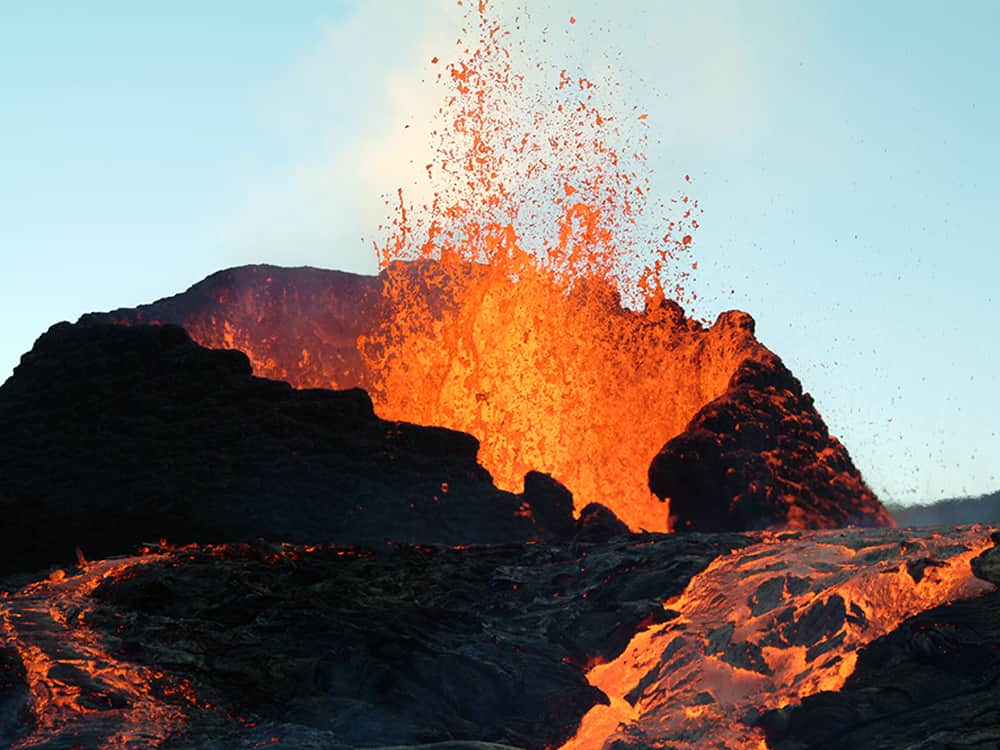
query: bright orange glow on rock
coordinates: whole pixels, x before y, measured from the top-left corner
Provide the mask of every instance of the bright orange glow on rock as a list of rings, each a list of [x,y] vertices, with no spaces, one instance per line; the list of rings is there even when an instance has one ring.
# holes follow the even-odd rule
[[[587,678],[610,697],[610,706],[596,706],[585,716],[576,735],[561,750],[600,750],[621,738],[623,747],[711,748],[718,750],[759,750],[767,747],[762,733],[751,724],[757,714],[796,703],[816,692],[839,689],[854,669],[858,649],[897,627],[904,619],[938,605],[991,591],[994,586],[973,576],[969,562],[990,546],[989,529],[975,527],[946,534],[856,530],[763,536],[760,543],[717,558],[706,570],[693,578],[682,596],[663,605],[678,616],[637,634],[619,658],[591,669]]]
[[[746,313],[724,312],[710,329],[685,316],[681,306],[695,300],[688,286],[700,210],[685,188],[668,201],[656,200],[645,155],[646,114],[617,115],[610,85],[539,63],[489,13],[485,2],[469,8],[456,60],[443,65],[437,80],[447,91],[426,172],[432,198],[415,204],[399,189],[391,199],[392,216],[375,248],[381,273],[375,278],[302,269],[249,268],[250,286],[225,285],[226,271],[206,280],[198,309],[186,308],[180,296],[134,312],[133,322],[178,322],[202,345],[245,351],[256,374],[304,388],[365,388],[382,418],[451,428],[472,434],[480,441],[479,459],[502,489],[519,493],[528,470],[550,473],[573,493],[576,512],[595,501],[609,507],[633,530],[669,531],[672,500],[678,523],[689,529],[831,528],[851,523],[888,526],[893,523],[814,410],[810,398],[757,376],[739,393],[746,403],[718,403],[755,362],[776,377],[784,366],[754,338],[753,321]],[[732,470],[730,477],[702,457],[710,451]],[[720,434],[715,417],[725,412],[731,423]],[[662,447],[682,435],[666,457],[657,457]],[[766,448],[752,437],[769,428]],[[793,405],[782,414],[766,405]],[[742,428],[745,440],[728,440]],[[537,71],[528,79],[519,68]]]

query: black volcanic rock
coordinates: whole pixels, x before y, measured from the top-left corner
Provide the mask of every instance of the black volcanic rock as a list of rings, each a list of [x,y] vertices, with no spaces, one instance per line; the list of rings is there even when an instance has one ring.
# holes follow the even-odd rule
[[[583,508],[576,524],[576,537],[579,541],[590,542],[600,542],[607,541],[616,536],[630,533],[628,527],[609,509],[599,503],[591,503]]]
[[[530,470],[525,476],[523,496],[533,518],[543,528],[551,530],[555,534],[565,537],[573,534],[576,528],[573,519],[573,497],[571,492],[558,481],[546,474]]]
[[[41,337],[0,391],[0,508],[5,522],[0,533],[0,569],[38,567],[73,558],[76,546],[92,557],[127,551],[142,541],[166,537],[173,541],[226,541],[258,538],[303,542],[391,540],[456,544],[516,541],[572,531],[572,519],[563,502],[542,502],[540,519],[521,511],[524,498],[495,489],[488,473],[476,461],[478,443],[472,436],[448,430],[377,419],[364,391],[293,390],[288,384],[253,377],[246,357],[240,352],[203,349],[175,325],[136,327],[57,324]]]
[[[726,393],[700,409],[684,432],[667,442],[650,464],[649,487],[660,499],[669,499],[673,528],[681,530],[722,531],[783,527],[800,528],[834,528],[847,525],[893,526],[891,518],[860,476],[844,447],[828,431],[809,396],[776,355],[762,360],[746,360],[733,375]]]
[[[279,737],[282,746],[301,748],[357,748],[454,742],[453,748],[472,748],[474,742],[494,742],[531,750],[557,746],[572,735],[584,711],[608,698],[586,681],[583,670],[596,658],[614,658],[641,625],[667,618],[661,601],[675,595],[717,556],[753,542],[740,535],[622,537],[603,545],[538,543],[455,548],[383,545],[371,552],[340,548],[307,549],[264,544],[173,550],[154,562],[121,561],[117,574],[89,573],[105,582],[72,605],[74,622],[48,618],[48,604],[36,608],[30,595],[7,602],[22,632],[43,650],[56,651],[54,670],[67,674],[68,684],[128,714],[128,696],[68,668],[76,657],[64,630],[73,627],[76,639],[93,632],[106,653],[97,663],[155,669],[157,701],[179,707],[186,719],[163,748],[258,748]],[[99,747],[113,716],[82,716],[48,734],[52,747]],[[0,737],[23,740],[26,722],[3,725],[0,713]],[[16,671],[9,676],[11,702],[22,696]],[[68,571],[65,586],[89,574]],[[41,609],[42,621],[25,626]]]
[[[900,750],[905,747],[926,750],[967,750],[1000,747],[1000,592],[995,591],[977,598],[960,601],[921,613],[859,652],[856,668],[840,691],[820,693],[805,699],[801,705],[765,715],[761,720],[772,750],[835,750]],[[975,574],[994,583],[1000,583],[1000,549],[993,547],[972,563]]]
[[[146,305],[84,315],[79,322],[85,324],[174,324],[184,326],[196,341],[215,348],[238,349],[248,355],[257,374],[272,379],[290,381],[304,387],[341,388],[367,385],[367,370],[355,343],[360,332],[368,330],[382,312],[380,293],[383,281],[380,277],[310,267],[288,268],[262,264],[228,269],[214,273],[182,293]],[[288,340],[295,340],[296,362],[287,363],[285,353]]]

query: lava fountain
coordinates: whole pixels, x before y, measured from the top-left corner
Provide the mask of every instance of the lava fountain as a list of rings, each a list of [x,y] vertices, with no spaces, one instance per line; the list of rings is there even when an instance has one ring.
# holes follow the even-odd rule
[[[687,321],[667,299],[684,300],[692,234],[698,226],[698,203],[684,193],[675,199],[675,217],[655,216],[659,236],[650,233],[643,215],[648,207],[666,213],[664,206],[651,201],[643,138],[631,135],[646,126],[635,114],[628,123],[598,107],[596,83],[561,69],[548,88],[532,95],[515,65],[525,54],[507,43],[510,36],[480,2],[473,17],[472,42],[460,41],[461,55],[441,77],[452,89],[440,112],[443,123],[429,170],[434,190],[430,204],[408,205],[401,191],[387,241],[376,247],[390,313],[358,344],[374,376],[372,392],[380,413],[388,418],[443,425],[475,434],[481,441],[481,459],[502,487],[516,489],[530,468],[549,472],[573,489],[579,504],[614,497],[613,508],[631,527],[666,530],[667,513],[645,486],[645,470],[658,447],[687,422],[701,404],[723,393],[737,361],[750,353],[738,345],[712,347],[719,356],[701,358]],[[689,387],[680,395],[663,384],[686,381]]]
[[[246,351],[257,375],[287,380],[297,387],[361,387],[370,392],[378,414],[386,419],[442,426],[473,434],[480,442],[479,459],[502,489],[519,492],[527,470],[546,471],[573,491],[576,511],[595,501],[608,506],[633,530],[668,531],[670,510],[646,483],[650,462],[667,441],[682,434],[702,409],[727,393],[742,365],[755,360],[771,368],[777,358],[756,340],[749,315],[724,312],[710,328],[686,316],[680,305],[695,301],[688,282],[697,265],[691,253],[701,211],[684,177],[678,194],[666,202],[655,198],[645,151],[647,119],[637,111],[621,116],[607,85],[532,61],[482,2],[468,11],[456,58],[437,78],[447,92],[426,170],[432,199],[415,204],[400,190],[389,203],[394,212],[375,248],[381,273],[375,279],[345,275],[323,281],[262,266],[247,284],[228,276],[206,280],[204,301],[195,309],[165,299],[148,309],[110,314],[115,322],[172,322],[185,326],[201,345]],[[862,481],[842,446],[823,429],[805,451],[832,457],[817,486],[843,485],[856,508],[845,514],[852,522],[891,526],[891,520]],[[779,514],[739,528],[837,526],[843,521],[809,511]],[[797,479],[776,489],[795,505]],[[530,65],[539,70],[530,80],[517,70]]]

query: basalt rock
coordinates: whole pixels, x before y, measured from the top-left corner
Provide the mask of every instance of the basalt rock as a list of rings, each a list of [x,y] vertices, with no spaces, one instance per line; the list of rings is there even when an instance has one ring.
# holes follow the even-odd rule
[[[378,419],[365,391],[295,390],[285,383],[253,377],[247,357],[240,352],[203,349],[179,326],[74,326],[63,322],[43,335],[0,390],[0,569],[30,569],[73,558],[75,547],[94,557],[128,551],[138,543],[166,537],[173,541],[227,541],[259,538],[306,542],[400,541],[455,544],[508,542],[573,534],[573,519],[564,499],[540,490],[527,499],[538,507],[538,518],[523,510],[526,498],[498,490],[477,459],[478,442],[469,434]],[[548,487],[541,476],[528,484]]]
[[[862,479],[842,444],[830,435],[811,398],[775,355],[765,358],[745,361],[733,376],[726,392],[700,410],[683,433],[669,441],[652,461],[649,472],[650,489],[662,499],[669,500],[673,528],[680,530],[726,530],[776,528],[833,528],[851,525],[883,527],[893,526],[892,519]]]
[[[288,381],[302,388],[346,388],[367,386],[367,370],[355,343],[360,332],[367,330],[382,313],[379,277],[309,267],[286,268],[269,265],[251,265],[216,272],[184,292],[148,305],[85,315],[79,322],[86,324],[175,324],[186,328],[194,340],[208,347],[240,350],[247,355],[256,374],[270,379]],[[296,357],[290,362],[286,354],[289,341],[294,341]]]
[[[577,521],[577,539],[586,542],[600,542],[607,541],[617,536],[630,533],[628,527],[609,509],[597,503],[591,503],[584,507]]]

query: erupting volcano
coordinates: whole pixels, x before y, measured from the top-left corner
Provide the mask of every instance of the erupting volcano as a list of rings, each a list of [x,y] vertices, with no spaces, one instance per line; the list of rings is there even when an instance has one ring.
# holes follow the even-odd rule
[[[656,199],[644,153],[647,116],[616,107],[609,88],[571,71],[529,63],[548,82],[540,87],[519,72],[529,57],[482,1],[469,9],[455,62],[440,67],[446,94],[426,171],[431,198],[415,202],[400,190],[378,244],[378,276],[264,265],[222,270],[173,298],[53,325],[0,389],[0,511],[0,739],[13,748],[437,748],[448,750],[835,747],[913,747],[893,719],[939,699],[993,741],[1000,732],[978,709],[1000,683],[997,628],[998,534],[986,527],[898,531],[793,374],[757,338],[748,313],[725,311],[710,325],[688,316],[694,240],[702,214],[687,176],[671,200]],[[915,687],[904,695],[876,683],[879,664],[889,664]]]
[[[671,514],[681,526],[704,529],[828,528],[850,523],[885,526],[892,522],[779,359],[755,339],[753,321],[746,313],[724,312],[709,329],[684,315],[679,303],[692,300],[685,286],[696,263],[690,254],[701,211],[686,189],[667,203],[653,198],[644,150],[646,122],[639,114],[621,115],[597,108],[599,85],[565,70],[553,71],[548,89],[531,90],[515,65],[526,63],[524,51],[505,47],[508,35],[481,4],[460,56],[439,78],[451,90],[439,113],[441,125],[427,170],[434,197],[429,203],[410,206],[401,190],[386,241],[375,247],[382,273],[376,278],[300,269],[244,268],[218,274],[175,298],[86,320],[124,323],[167,322],[182,325],[204,346],[244,350],[259,376],[285,380],[300,388],[365,388],[382,418],[447,427],[472,434],[480,441],[479,458],[501,488],[518,493],[528,470],[546,471],[573,491],[577,512],[593,501],[607,506],[634,530],[667,531]],[[673,471],[683,482],[649,481],[650,461],[692,425],[700,430],[666,449],[679,465],[692,460],[710,469]],[[738,437],[729,443],[691,447],[706,430]],[[677,457],[680,444],[694,458]]]

